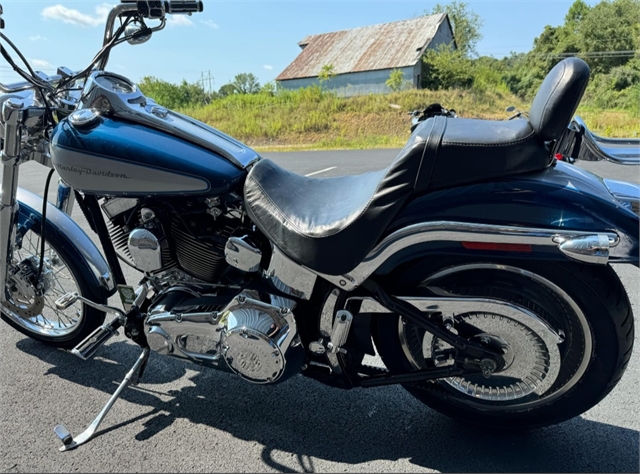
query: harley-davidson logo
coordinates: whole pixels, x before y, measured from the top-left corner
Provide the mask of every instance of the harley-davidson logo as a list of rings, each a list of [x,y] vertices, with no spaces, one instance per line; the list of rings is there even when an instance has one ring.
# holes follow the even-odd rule
[[[59,163],[57,167],[63,170],[79,174],[80,176],[85,175],[99,176],[108,178],[125,179],[133,179],[125,174],[119,173],[114,173],[110,171],[93,170],[89,168],[81,168],[73,166],[69,166]]]

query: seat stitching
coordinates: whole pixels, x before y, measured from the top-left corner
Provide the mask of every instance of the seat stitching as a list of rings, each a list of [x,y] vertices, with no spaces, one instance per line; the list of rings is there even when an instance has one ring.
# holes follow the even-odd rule
[[[442,144],[462,146],[473,147],[502,147],[510,145],[518,144],[526,141],[535,136],[536,136],[535,130],[525,137],[507,142],[501,142],[486,144],[473,144],[460,142],[456,142],[443,140]]]

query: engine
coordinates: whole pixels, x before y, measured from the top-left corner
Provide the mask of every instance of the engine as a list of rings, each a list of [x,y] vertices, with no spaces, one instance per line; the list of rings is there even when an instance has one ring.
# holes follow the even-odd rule
[[[145,321],[145,331],[150,348],[159,353],[218,367],[224,366],[249,382],[262,384],[283,381],[300,371],[304,358],[304,351],[299,339],[293,314],[289,308],[275,306],[257,299],[257,295],[245,293],[235,296],[220,310],[203,310],[198,303],[202,298],[188,288],[172,288],[159,297]]]
[[[217,282],[227,266],[224,254],[224,248],[227,241],[232,234],[241,224],[240,220],[230,215],[224,215],[219,206],[219,200],[208,199],[178,202],[172,203],[170,207],[166,202],[148,202],[140,203],[137,199],[115,198],[104,201],[102,208],[108,218],[108,225],[110,236],[116,250],[122,258],[141,271],[156,274],[178,268],[194,278],[206,282]]]
[[[120,256],[148,275],[157,277],[161,290],[146,311],[145,334],[150,348],[159,353],[218,368],[228,369],[249,382],[262,384],[279,382],[300,371],[304,360],[304,351],[299,338],[293,313],[293,301],[273,295],[270,302],[263,301],[257,292],[238,293],[237,278],[230,284],[220,276],[236,273],[236,277],[259,270],[262,254],[248,236],[249,232],[243,225],[240,213],[214,198],[205,199],[140,202],[136,199],[114,198],[103,201],[102,208],[109,219],[111,238]],[[207,293],[208,283],[215,283],[218,293]],[[181,281],[183,286],[175,286],[175,280]]]

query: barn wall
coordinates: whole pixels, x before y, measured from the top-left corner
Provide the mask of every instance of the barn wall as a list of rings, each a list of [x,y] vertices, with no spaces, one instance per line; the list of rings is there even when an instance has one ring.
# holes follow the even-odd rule
[[[327,81],[322,84],[323,88],[330,90],[343,97],[391,92],[391,90],[386,84],[393,69],[380,70],[352,73],[338,75]],[[304,78],[279,81],[279,86],[286,89],[296,89],[306,87],[313,84],[321,84],[317,78]],[[410,67],[399,68],[404,74],[405,80],[411,82],[415,87],[415,66],[408,66]]]

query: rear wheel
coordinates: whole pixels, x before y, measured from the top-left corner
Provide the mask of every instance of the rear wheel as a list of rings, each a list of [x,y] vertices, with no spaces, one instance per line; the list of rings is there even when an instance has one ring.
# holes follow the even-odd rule
[[[74,260],[67,255],[62,246],[47,237],[45,241],[44,261],[40,278],[38,278],[40,262],[40,236],[34,227],[24,235],[20,248],[15,248],[12,258],[12,270],[7,284],[10,301],[4,305],[16,316],[12,318],[3,314],[2,318],[15,329],[32,338],[61,348],[73,348],[104,321],[105,314],[78,301],[63,311],[55,306],[55,301],[66,293],[75,292],[93,300],[88,283],[84,281]],[[107,303],[104,299],[96,303]]]
[[[489,378],[476,374],[405,385],[407,390],[427,405],[447,415],[465,422],[501,428],[530,428],[554,424],[576,416],[591,408],[606,396],[621,378],[631,356],[634,334],[631,307],[624,289],[615,272],[609,267],[598,267],[570,263],[538,262],[497,263],[478,261],[459,261],[447,265],[433,261],[427,264],[417,265],[403,273],[396,288],[396,294],[419,295],[428,287],[434,287],[456,296],[483,297],[502,300],[527,309],[534,315],[531,321],[514,319],[504,314],[467,311],[455,315],[452,326],[469,324],[481,330],[484,342],[502,347],[507,361],[506,367]],[[375,343],[383,360],[390,370],[403,372],[445,364],[438,356],[445,353],[448,346],[430,334],[394,315],[379,315],[374,328]],[[554,341],[540,331],[534,318],[542,319],[560,338]],[[414,289],[400,292],[401,287]]]

